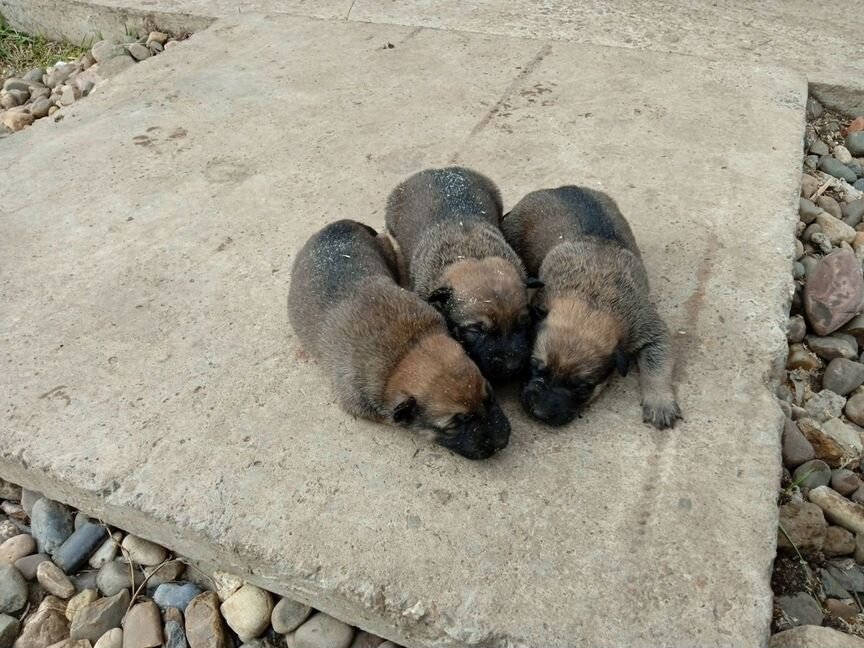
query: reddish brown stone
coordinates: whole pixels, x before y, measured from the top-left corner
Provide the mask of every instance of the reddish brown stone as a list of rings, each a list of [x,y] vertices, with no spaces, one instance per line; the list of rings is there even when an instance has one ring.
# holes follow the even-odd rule
[[[864,116],[860,116],[853,120],[850,124],[845,130],[846,135],[863,130],[864,130]]]
[[[864,307],[864,281],[861,264],[849,249],[840,249],[834,251],[822,259],[814,269],[805,288],[804,299],[805,309],[812,329],[819,335],[828,335],[860,313]]]

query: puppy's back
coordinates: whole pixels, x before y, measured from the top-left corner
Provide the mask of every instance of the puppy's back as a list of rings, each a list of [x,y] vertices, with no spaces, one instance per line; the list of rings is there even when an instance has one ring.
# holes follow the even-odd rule
[[[399,184],[388,197],[386,215],[387,228],[398,241],[404,254],[410,255],[424,231],[436,225],[449,221],[460,222],[467,226],[473,222],[487,222],[498,228],[502,212],[502,202],[499,190],[491,179],[475,171],[462,167],[449,167],[440,169],[427,169],[414,174]]]
[[[502,229],[508,242],[520,255],[525,262],[529,273],[535,274],[543,260],[551,249],[558,243],[591,240],[599,244],[627,249],[638,256],[639,251],[630,227],[612,198],[605,193],[582,187],[570,185],[552,189],[544,189],[529,193],[503,218]]]
[[[346,299],[356,294],[360,286],[374,278],[383,278],[396,282],[392,248],[370,227],[352,220],[340,220],[326,226],[310,238],[297,255],[293,268],[288,300],[289,318],[302,344],[315,354],[318,350],[318,341],[326,314]]]

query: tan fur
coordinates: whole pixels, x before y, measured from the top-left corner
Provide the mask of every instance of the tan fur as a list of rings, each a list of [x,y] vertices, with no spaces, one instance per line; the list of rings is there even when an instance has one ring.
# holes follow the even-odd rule
[[[520,316],[527,312],[528,298],[523,279],[510,263],[498,256],[481,259],[466,259],[450,265],[443,274],[444,284],[453,287],[455,297],[454,304],[455,316],[461,322],[469,324],[478,322],[490,327],[497,326],[506,334]]]

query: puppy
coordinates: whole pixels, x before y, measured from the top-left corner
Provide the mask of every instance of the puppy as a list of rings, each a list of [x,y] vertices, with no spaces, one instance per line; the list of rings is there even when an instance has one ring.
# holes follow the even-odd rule
[[[529,273],[535,273],[546,286],[535,295],[538,328],[530,365],[530,373],[521,391],[522,404],[534,417],[551,425],[563,425],[573,419],[615,369],[626,375],[630,357],[635,355],[639,365],[644,420],[661,429],[673,426],[681,414],[672,387],[668,329],[649,300],[647,274],[630,227],[613,200],[604,193],[573,185],[530,192],[504,217],[502,227],[508,241],[521,256]]]
[[[397,186],[387,200],[386,221],[388,231],[398,244],[407,273],[408,285],[443,314],[453,337],[460,342],[485,376],[497,381],[511,377],[522,371],[530,353],[532,326],[529,310],[528,284],[522,262],[505,240],[499,228],[502,209],[500,193],[492,181],[479,173],[460,167],[424,170],[410,177]]]
[[[448,334],[445,320],[437,311],[414,294],[399,287],[395,281],[395,257],[386,237],[378,237],[374,229],[348,219],[330,224],[311,237],[298,254],[294,264],[288,299],[289,320],[306,351],[317,359],[331,381],[341,406],[350,414],[380,422],[386,422],[430,435],[437,443],[470,459],[485,459],[507,446],[511,428],[489,385],[461,347]]]

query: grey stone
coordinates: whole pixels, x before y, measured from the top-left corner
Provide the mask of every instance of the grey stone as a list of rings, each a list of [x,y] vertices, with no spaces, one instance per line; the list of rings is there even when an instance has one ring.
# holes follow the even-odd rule
[[[17,637],[20,630],[20,624],[18,620],[6,614],[0,614],[0,648],[12,648],[14,641]]]
[[[89,566],[95,569],[99,569],[107,563],[114,561],[119,552],[121,543],[123,539],[122,533],[118,532],[113,532],[111,537],[108,537],[93,554],[88,561]]]
[[[47,73],[47,77],[45,80],[45,85],[50,88],[56,88],[64,83],[77,68],[74,64],[60,64]]]
[[[816,204],[827,213],[837,219],[842,218],[842,211],[838,202],[830,196],[823,194],[817,200]]]
[[[163,547],[157,544],[136,536],[129,534],[122,540],[122,548],[126,550],[123,555],[125,559],[138,565],[145,566],[153,566],[158,565],[167,559],[168,555],[168,551]]]
[[[72,639],[86,639],[92,641],[96,641],[112,628],[119,628],[130,602],[130,594],[128,590],[124,590],[110,597],[100,599],[82,608],[71,622],[70,635]]]
[[[793,480],[804,488],[810,489],[830,484],[831,475],[831,468],[823,461],[816,459],[800,464],[793,473]]]
[[[836,560],[828,561],[826,566],[828,571],[837,581],[843,588],[850,592],[864,592],[864,573],[859,565],[856,564],[853,559],[840,559]]]
[[[853,186],[856,190],[864,192],[864,178],[861,178],[854,183]]]
[[[19,559],[14,563],[16,568],[18,569],[27,580],[34,580],[36,576],[38,565],[46,560],[50,560],[50,557],[46,554],[34,554]]]
[[[803,198],[799,198],[799,216],[801,221],[808,224],[813,223],[817,215],[823,211],[823,210],[808,199],[801,197]]]
[[[94,44],[91,50],[91,54],[95,62],[102,64],[112,58],[119,57],[127,55],[125,47],[118,43],[111,41],[101,41]]]
[[[187,583],[166,583],[162,584],[157,587],[153,596],[153,600],[163,612],[170,608],[175,608],[184,611],[193,598],[202,593],[202,591],[196,584],[185,582]]]
[[[21,504],[28,516],[32,516],[33,507],[38,500],[44,498],[41,493],[23,488],[21,494]]]
[[[843,164],[831,156],[827,156],[820,159],[819,169],[832,176],[845,180],[850,183],[855,183],[857,176]]]
[[[82,591],[88,589],[98,589],[97,581],[98,575],[98,571],[83,571],[70,576],[70,580],[75,584],[77,590]]]
[[[138,568],[120,561],[115,561],[104,564],[99,570],[96,581],[97,587],[104,596],[112,596],[128,588],[133,588],[132,575],[134,573],[134,587],[138,587],[143,581],[143,575]]]
[[[857,343],[852,343],[848,340],[833,336],[821,336],[807,335],[805,338],[805,344],[814,352],[822,358],[826,360],[832,360],[836,358],[843,358],[854,360],[858,358],[858,350]]]
[[[16,98],[17,104],[15,105],[23,105],[29,100],[30,96],[29,90],[11,90],[7,93],[12,96]]]
[[[834,246],[838,246],[844,243],[850,243],[855,239],[856,231],[837,217],[824,211],[816,216],[816,222],[820,227],[822,232]],[[837,211],[839,216],[839,205]]]
[[[311,615],[311,607],[287,598],[281,598],[274,607],[271,617],[271,624],[276,632],[282,634],[286,634],[295,630]]]
[[[783,430],[782,447],[782,455],[784,465],[791,469],[814,459],[815,453],[811,444],[801,432],[795,422],[788,418]]]
[[[847,136],[845,142],[846,147],[853,156],[858,157],[864,157],[864,131],[859,131],[848,135]]]
[[[806,273],[804,265],[796,261],[793,264],[793,271],[792,269],[793,278],[800,279],[804,278]]]
[[[0,614],[11,614],[17,612],[26,606],[28,598],[28,592],[27,583],[22,574],[13,565],[0,565]]]
[[[806,243],[811,242],[813,236],[821,232],[821,227],[818,223],[814,222],[805,228],[804,232],[801,236],[801,240]]]
[[[811,146],[809,152],[812,154],[822,156],[828,155],[830,151],[828,145],[824,141],[820,140],[816,140]]]
[[[68,507],[63,504],[43,497],[34,504],[31,513],[31,525],[32,533],[40,553],[46,553],[50,555],[64,543],[72,534],[74,530],[74,523],[72,515]]]
[[[831,480],[830,484],[833,489],[842,495],[848,497],[858,489],[862,485],[860,480],[856,473],[848,469],[843,468],[832,471]]]
[[[30,110],[33,117],[37,119],[47,117],[52,104],[50,100],[46,98],[41,98],[33,102]]]
[[[150,42],[146,45],[154,55],[160,53],[164,50],[164,46],[157,42]]]
[[[815,155],[806,155],[803,162],[805,170],[814,171],[818,168],[819,156]]]
[[[860,263],[852,251],[843,249],[833,252],[822,259],[808,281],[805,291],[804,300],[807,316],[813,331],[818,335],[829,335],[860,313],[864,307],[864,280]]]
[[[793,595],[775,597],[775,603],[783,615],[777,625],[779,631],[802,625],[821,625],[823,618],[823,613],[819,603],[807,593],[801,592]]]
[[[768,648],[864,648],[864,639],[840,631],[833,628],[814,625],[803,625],[772,635],[769,640]]]
[[[85,565],[97,549],[101,546],[108,534],[107,529],[101,525],[85,521],[54,553],[53,560],[61,569],[67,573],[77,572]]]
[[[69,599],[76,593],[76,589],[74,585],[66,576],[60,568],[50,561],[42,561],[37,568],[37,579],[40,585],[48,592],[62,599]]]
[[[364,631],[360,631],[355,634],[355,636],[350,648],[379,648],[389,642],[387,642],[382,638]]]
[[[179,560],[171,560],[158,566],[150,567],[143,567],[144,576],[147,577],[147,585],[151,588],[155,588],[164,583],[172,583],[181,579],[186,570],[186,564]]]
[[[854,227],[860,223],[864,217],[864,197],[844,205],[843,210],[844,221],[851,226]]]
[[[791,343],[798,343],[802,341],[806,334],[806,323],[802,315],[794,315],[789,318],[787,326],[787,340]]]
[[[29,71],[22,77],[24,81],[33,82],[41,82],[42,78],[46,72],[43,68],[34,68]]]
[[[130,56],[126,54],[120,56],[115,56],[100,64],[99,71],[100,75],[104,78],[110,78],[122,72],[131,67],[135,64],[135,60]]]
[[[805,408],[813,419],[820,423],[838,417],[842,414],[846,399],[840,395],[825,389],[824,389],[811,397],[805,404]]]
[[[820,183],[818,179],[813,176],[806,174],[802,174],[800,196],[808,199],[812,197],[815,192],[819,189]]]
[[[824,109],[820,102],[812,96],[808,96],[806,104],[806,111],[807,119],[810,120],[816,119],[821,116],[824,111]]]
[[[63,106],[67,106],[71,105],[80,98],[81,94],[79,89],[76,86],[68,85],[63,86],[59,103]]]
[[[182,613],[174,607],[164,611],[164,648],[188,648],[184,627],[184,619]]]
[[[821,227],[821,226],[815,223],[810,227],[818,227],[820,231],[812,233],[810,237],[814,247],[821,253],[826,255],[831,252],[833,245],[830,237],[826,234],[821,232]]]
[[[837,145],[832,149],[832,154],[837,160],[846,165],[849,165],[853,160],[852,156],[850,152],[846,147],[841,145]]]
[[[349,648],[354,634],[353,628],[323,613],[319,612],[312,616],[296,630],[295,637],[296,648]]]
[[[864,366],[858,362],[843,358],[836,358],[829,363],[823,376],[823,387],[842,396],[846,396],[859,387],[864,383]]]
[[[847,402],[844,408],[844,413],[849,420],[859,425],[864,425],[864,394],[855,394]]]
[[[21,532],[15,524],[15,523],[7,519],[0,519],[0,542],[4,542],[13,537],[20,534]]]
[[[14,77],[10,77],[4,81],[3,86],[3,90],[8,92],[16,90],[21,91],[29,91],[30,84],[24,80]]]
[[[151,56],[151,52],[149,48],[145,45],[138,43],[132,43],[127,46],[127,49],[130,55],[136,60],[141,61]]]
[[[822,588],[827,598],[828,597],[846,599],[852,598],[853,595],[845,588],[841,584],[827,569],[820,569],[820,579],[822,584]]]

